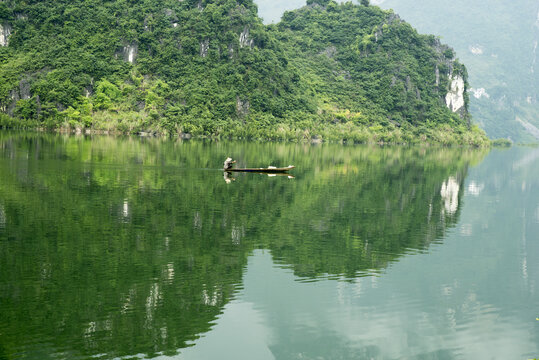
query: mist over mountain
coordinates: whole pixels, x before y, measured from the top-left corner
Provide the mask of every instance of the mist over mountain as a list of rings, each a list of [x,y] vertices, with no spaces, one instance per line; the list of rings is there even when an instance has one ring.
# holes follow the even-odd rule
[[[438,36],[456,50],[457,56],[468,68],[470,87],[470,108],[474,121],[480,124],[490,137],[508,137],[515,141],[536,141],[539,135],[539,107],[537,103],[538,74],[537,49],[539,38],[539,2],[532,0],[523,0],[516,3],[497,0],[490,1],[468,0],[443,1],[437,0],[371,0],[372,4],[388,9],[392,9],[421,33],[431,33]],[[299,7],[303,5],[302,0],[280,1],[257,0],[259,11],[265,22],[275,22],[278,15],[293,6]]]
[[[539,37],[539,3],[534,0],[522,0],[517,3],[501,1],[457,0],[449,2],[437,0],[377,0],[372,2],[386,8],[392,8],[421,32],[427,32],[442,36],[443,41],[454,47],[460,60],[468,66],[471,91],[471,111],[474,118],[492,137],[510,137],[514,140],[529,141],[538,138],[539,133],[535,127],[539,127],[539,107],[537,103],[537,87],[539,83],[537,57],[537,49]]]

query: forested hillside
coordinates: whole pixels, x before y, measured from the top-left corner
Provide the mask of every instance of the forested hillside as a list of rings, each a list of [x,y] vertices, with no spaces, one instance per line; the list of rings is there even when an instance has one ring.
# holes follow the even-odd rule
[[[469,126],[466,68],[456,60],[453,50],[442,44],[433,36],[420,35],[393,12],[366,5],[340,4],[326,0],[309,0],[307,6],[297,11],[287,12],[279,24],[264,26],[257,14],[257,8],[251,0],[168,0],[164,1],[136,0],[45,1],[24,2],[10,0],[0,3],[0,122],[3,127],[34,127],[84,131],[141,132],[278,139],[302,139],[400,142],[483,143],[486,139],[481,132]]]

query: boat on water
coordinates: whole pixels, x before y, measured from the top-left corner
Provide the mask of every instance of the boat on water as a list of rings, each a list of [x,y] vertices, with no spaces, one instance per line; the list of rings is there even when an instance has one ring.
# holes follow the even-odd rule
[[[269,166],[265,168],[232,168],[233,164],[237,162],[232,159],[233,158],[228,157],[225,161],[223,170],[227,172],[246,172],[269,173],[284,173],[290,171],[296,167],[292,165],[285,167],[281,167]]]
[[[224,169],[224,171],[231,172],[248,172],[269,173],[283,173],[291,170],[295,168],[295,166],[289,165],[291,166],[283,167],[278,167],[270,166],[266,168],[234,168]]]

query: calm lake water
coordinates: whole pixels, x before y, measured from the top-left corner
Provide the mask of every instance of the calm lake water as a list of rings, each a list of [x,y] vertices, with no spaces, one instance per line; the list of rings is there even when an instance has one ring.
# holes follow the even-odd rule
[[[538,148],[513,148],[505,151],[390,147],[238,143],[102,137],[71,137],[56,135],[0,132],[0,359],[357,359],[528,359],[539,357],[539,156]],[[236,158],[239,166],[295,165],[294,177],[239,173],[226,178],[220,168],[227,155]]]

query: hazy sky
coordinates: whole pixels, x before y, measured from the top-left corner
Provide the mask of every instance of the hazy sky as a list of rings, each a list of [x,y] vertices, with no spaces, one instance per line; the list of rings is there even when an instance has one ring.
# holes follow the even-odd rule
[[[292,10],[301,7],[306,4],[306,0],[255,0],[254,2],[258,5],[259,11],[259,16],[263,18],[265,23],[277,23],[280,19],[285,10]]]

